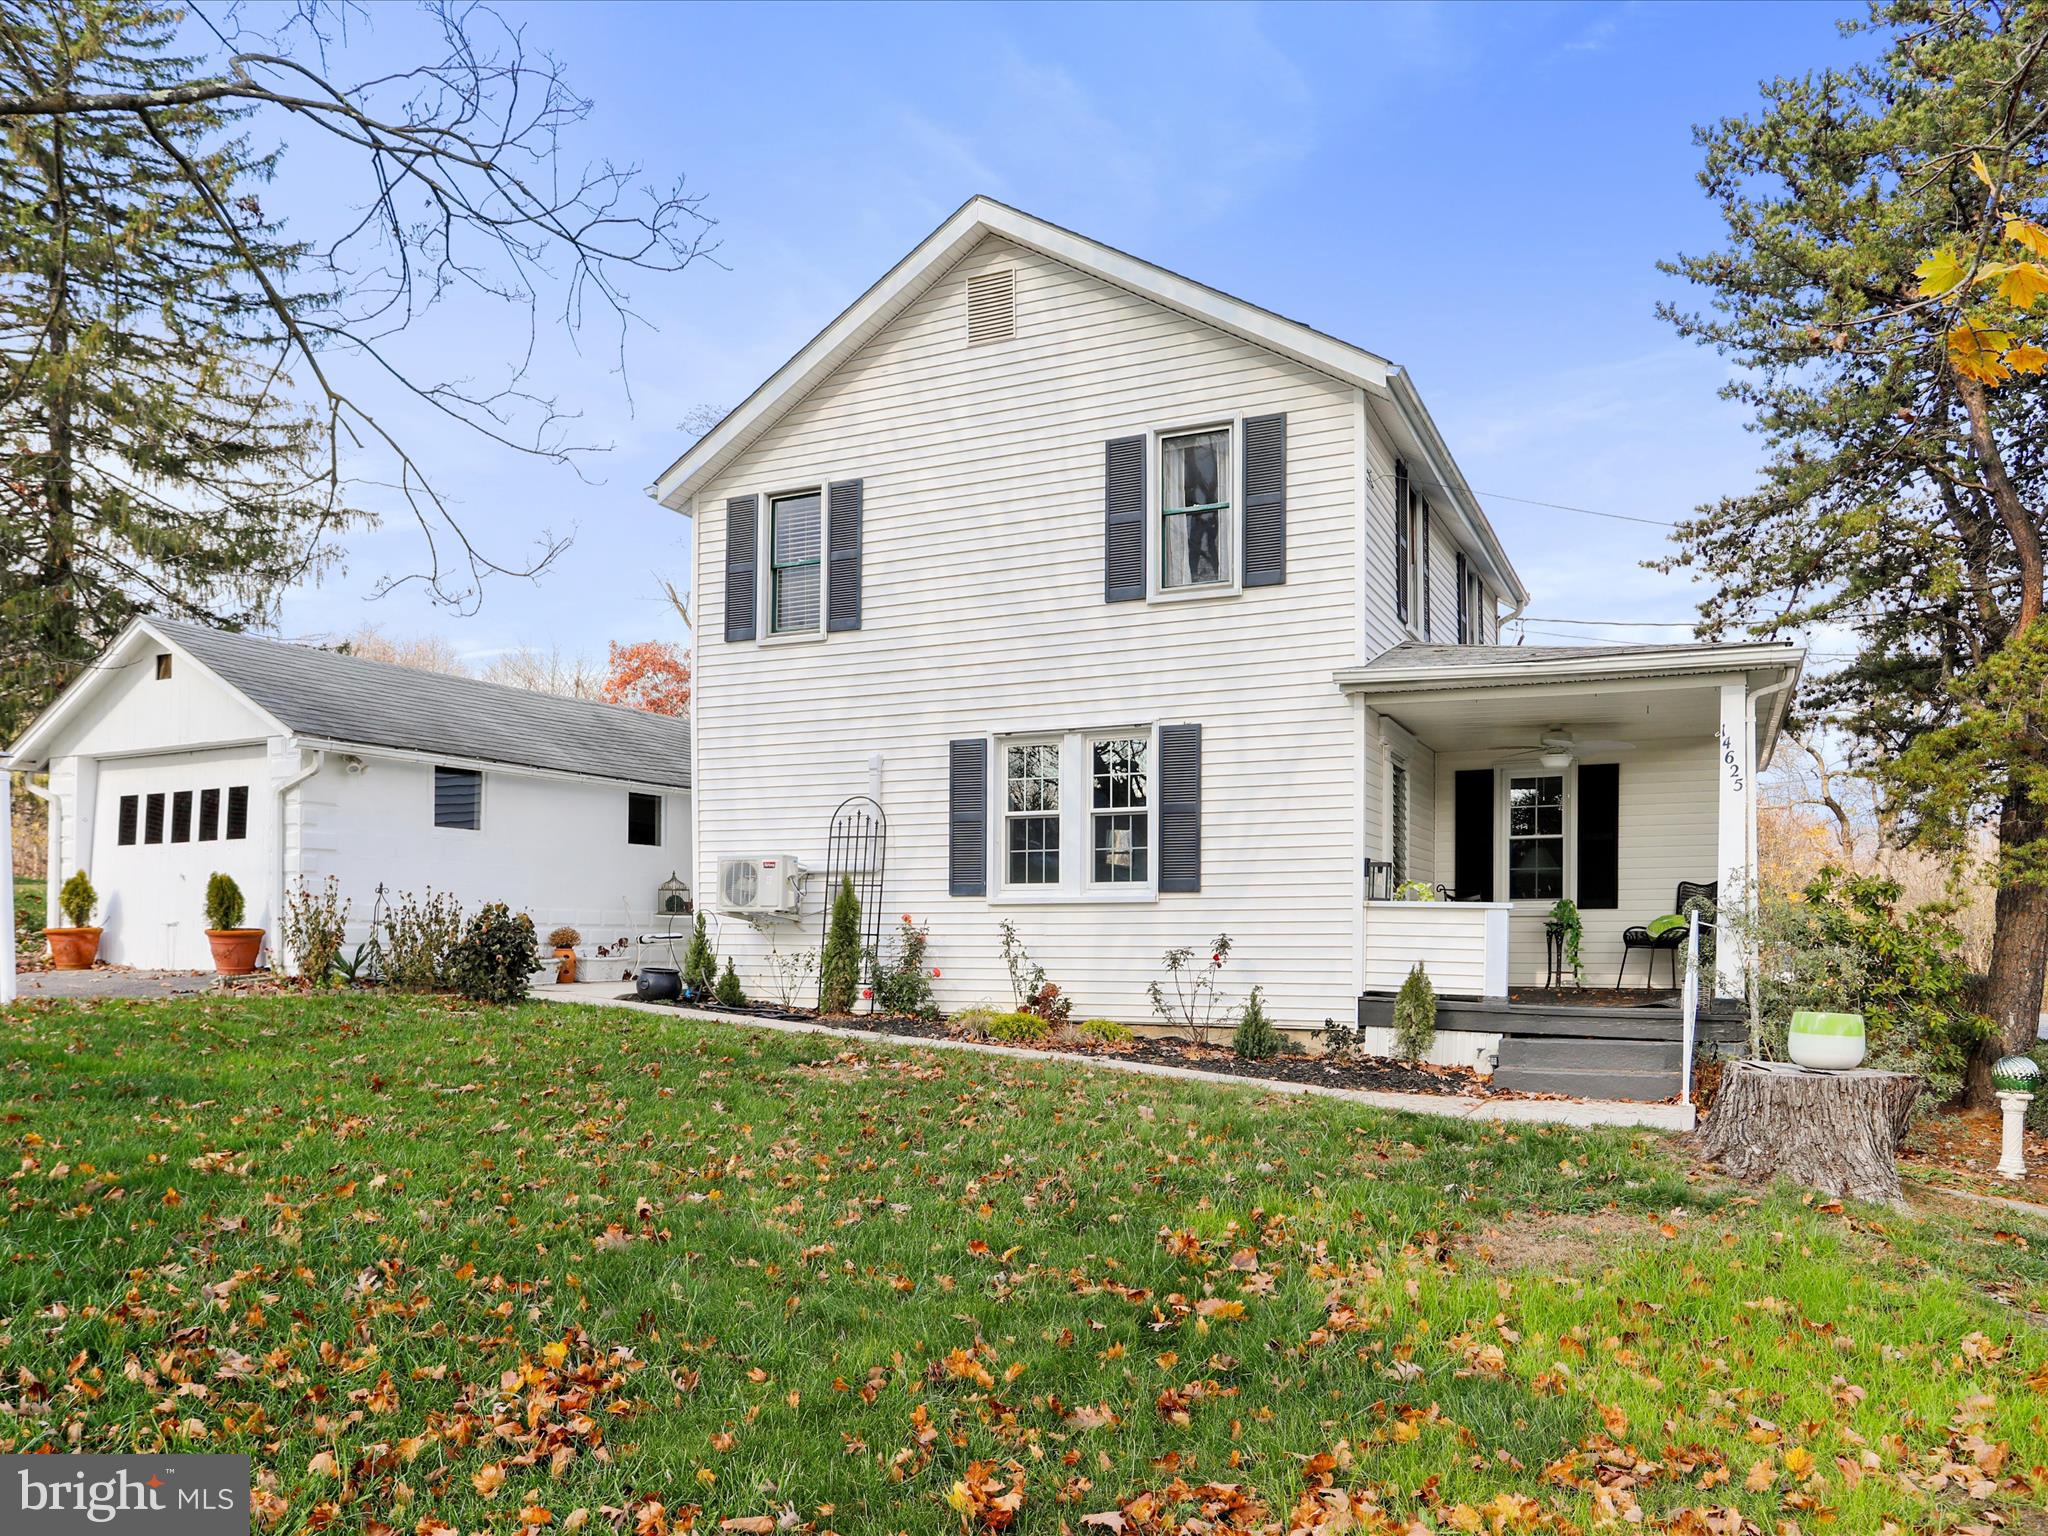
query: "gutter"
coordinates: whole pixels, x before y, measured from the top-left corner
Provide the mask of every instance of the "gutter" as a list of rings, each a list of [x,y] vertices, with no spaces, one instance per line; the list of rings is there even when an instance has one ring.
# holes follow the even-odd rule
[[[325,764],[325,750],[314,750],[312,764],[300,768],[294,775],[276,784],[273,863],[273,898],[272,921],[277,927],[276,941],[273,945],[274,956],[283,957],[282,932],[285,908],[286,855],[285,840],[287,798],[292,791],[319,772]],[[282,969],[273,963],[273,974]]]

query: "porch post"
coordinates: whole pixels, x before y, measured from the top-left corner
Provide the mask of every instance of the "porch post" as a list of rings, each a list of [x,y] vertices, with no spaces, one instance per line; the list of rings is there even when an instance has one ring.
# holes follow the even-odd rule
[[[1715,954],[1716,963],[1715,996],[1736,998],[1742,994],[1745,962],[1733,920],[1735,914],[1748,900],[1750,831],[1754,787],[1754,741],[1748,725],[1747,679],[1723,683],[1719,690],[1719,727],[1714,749],[1717,786],[1717,870],[1718,888]]]

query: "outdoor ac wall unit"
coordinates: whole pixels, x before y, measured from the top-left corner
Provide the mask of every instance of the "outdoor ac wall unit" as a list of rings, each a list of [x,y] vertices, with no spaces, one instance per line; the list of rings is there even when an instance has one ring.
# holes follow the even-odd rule
[[[743,916],[794,916],[799,909],[804,869],[793,855],[720,857],[718,869],[719,910]]]

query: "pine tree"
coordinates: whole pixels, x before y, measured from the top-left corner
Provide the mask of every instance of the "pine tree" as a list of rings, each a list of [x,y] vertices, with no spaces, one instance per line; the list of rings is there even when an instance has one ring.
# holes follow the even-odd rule
[[[820,1012],[827,1014],[847,1014],[852,1012],[859,983],[861,954],[860,937],[860,905],[849,876],[843,876],[841,886],[833,901],[827,936],[820,962]]]
[[[283,365],[288,338],[260,283],[286,288],[304,253],[262,218],[259,194],[278,161],[235,131],[246,109],[212,103],[162,106],[148,117],[118,112],[0,119],[0,264],[10,275],[0,291],[0,732],[8,736],[139,610],[241,626],[264,617],[282,588],[316,570],[328,556],[328,537],[354,516],[319,483],[320,422],[295,399]],[[77,0],[49,7],[9,7],[0,23],[0,90],[153,90],[190,75],[192,62],[173,53],[176,13],[132,0]],[[213,202],[237,210],[246,248],[234,250],[214,217]],[[308,312],[326,296],[301,292],[293,307]]]
[[[716,956],[709,940],[705,915],[700,912],[696,916],[691,937],[687,944],[681,969],[681,983],[692,997],[709,996],[715,986],[717,974]]]
[[[2048,377],[2041,372],[2048,285],[2048,11],[2039,6],[1930,8],[1919,0],[1888,0],[1852,30],[1872,34],[1865,61],[1771,81],[1761,111],[1697,130],[1706,158],[1701,180],[1727,227],[1724,247],[1666,264],[1707,294],[1704,312],[1665,311],[1681,333],[1713,347],[1737,369],[1723,393],[1749,408],[1768,456],[1755,489],[1702,508],[1676,532],[1679,551],[1664,567],[1689,566],[1716,584],[1702,627],[1744,638],[1815,625],[1837,626],[1851,658],[1811,673],[1800,706],[1856,739],[1890,839],[1965,861],[1995,838],[1996,920],[1983,1003],[2004,1036],[1981,1048],[1970,1075],[1972,1097],[1989,1098],[1989,1059],[2032,1044],[2048,969],[2048,564]]]

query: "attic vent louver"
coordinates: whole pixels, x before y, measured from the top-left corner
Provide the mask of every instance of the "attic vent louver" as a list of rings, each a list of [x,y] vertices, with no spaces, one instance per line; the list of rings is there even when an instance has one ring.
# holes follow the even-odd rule
[[[1013,338],[1015,333],[1014,271],[1002,270],[968,277],[966,290],[967,312],[967,341],[971,345]]]

